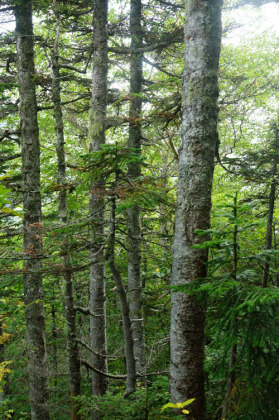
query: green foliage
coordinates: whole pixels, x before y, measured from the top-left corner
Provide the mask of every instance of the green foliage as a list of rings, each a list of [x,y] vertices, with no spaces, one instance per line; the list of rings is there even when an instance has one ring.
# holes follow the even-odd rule
[[[127,286],[127,231],[125,220],[127,208],[136,204],[141,207],[142,243],[142,268],[146,353],[149,371],[167,371],[169,367],[170,284],[172,260],[171,250],[175,207],[177,169],[176,152],[179,146],[181,117],[181,87],[183,67],[183,39],[184,10],[171,5],[150,1],[143,5],[142,18],[145,46],[159,44],[158,48],[145,54],[143,91],[138,95],[143,101],[142,113],[137,119],[142,129],[142,151],[127,148],[129,116],[129,54],[110,53],[108,108],[106,133],[108,143],[99,152],[89,153],[88,136],[88,112],[91,93],[90,71],[92,54],[92,1],[58,2],[61,14],[60,64],[71,64],[83,73],[60,68],[60,76],[67,163],[66,173],[67,183],[61,186],[57,181],[57,161],[55,149],[55,128],[51,94],[50,49],[55,38],[55,18],[50,0],[33,1],[34,18],[36,71],[33,78],[36,83],[41,151],[41,188],[43,212],[44,256],[44,298],[46,321],[46,337],[49,356],[52,418],[62,420],[70,418],[69,386],[65,337],[61,257],[68,251],[73,277],[74,297],[77,305],[88,308],[89,252],[91,248],[89,230],[97,221],[88,214],[89,189],[102,178],[105,184],[101,194],[105,204],[104,244],[108,234],[108,202],[112,196],[116,198],[116,236],[115,259]],[[190,286],[178,286],[172,289],[195,294],[207,304],[206,346],[207,416],[219,415],[218,409],[223,403],[230,347],[237,344],[237,358],[229,419],[278,419],[278,287],[278,250],[264,251],[265,221],[268,188],[274,177],[273,169],[279,158],[274,144],[275,125],[269,121],[278,122],[278,40],[274,35],[266,34],[236,45],[229,45],[229,38],[224,39],[220,69],[219,134],[221,143],[219,152],[222,163],[230,172],[217,165],[215,171],[212,230],[196,232],[206,240],[201,246],[209,251],[208,276],[204,279],[198,279]],[[12,407],[15,420],[30,418],[22,277],[22,206],[20,157],[9,161],[10,156],[20,154],[20,145],[16,135],[1,138],[0,233],[1,310],[8,312],[10,340],[5,347],[5,360],[16,360],[9,375],[11,389],[1,402],[0,412],[8,416]],[[82,371],[82,389],[85,395],[80,398],[84,418],[90,418],[94,409],[108,419],[176,418],[171,412],[160,413],[161,407],[169,401],[168,377],[158,376],[147,389],[141,388],[127,400],[123,399],[124,388],[110,384],[111,392],[101,398],[92,398],[90,379]],[[15,43],[13,33],[0,34],[1,62],[0,104],[1,132],[19,130]],[[126,369],[123,345],[123,328],[113,281],[107,271],[107,289],[106,294],[109,366],[111,373],[125,373]],[[110,4],[109,17],[110,48],[127,49],[129,3],[118,0]],[[67,191],[68,224],[58,221],[58,194]],[[77,336],[89,341],[89,320],[85,315],[77,313]],[[263,266],[266,256],[270,258],[270,287],[264,290],[260,287]],[[132,180],[127,175],[131,164],[141,168],[141,176]],[[237,231],[237,271],[233,266],[235,228]],[[233,213],[235,195],[226,192],[238,190],[237,217]],[[161,45],[171,37],[175,42],[166,48]],[[90,353],[81,346],[82,355],[90,360]],[[277,229],[275,225],[274,242],[276,246]],[[275,208],[275,224],[279,213]]]
[[[184,417],[171,413],[162,415],[162,405],[169,399],[168,388],[168,382],[167,378],[159,376],[153,383],[146,388],[145,387],[141,387],[133,394],[127,398],[122,397],[124,389],[121,387],[114,387],[113,391],[108,392],[105,396],[99,397],[88,396],[83,395],[75,398],[82,405],[79,413],[88,418],[94,413],[97,413],[102,419],[107,420],[113,419],[118,420],[126,419],[129,420],[142,420],[143,418],[162,419],[172,418],[179,419]]]
[[[251,222],[252,206],[240,205],[235,201],[225,205],[221,212],[215,213],[215,217],[218,221],[218,229],[205,232],[197,232],[201,235],[210,234],[212,239],[206,242],[211,257],[208,264],[208,276],[202,283],[198,282],[190,291],[206,298],[208,307],[207,326],[206,332],[208,339],[207,353],[208,357],[206,365],[210,380],[210,393],[212,400],[216,395],[214,384],[221,380],[225,382],[227,373],[228,355],[232,346],[237,345],[237,359],[234,367],[235,381],[231,397],[231,410],[229,418],[246,419],[248,415],[252,418],[257,415],[264,416],[267,411],[272,412],[271,418],[277,418],[279,408],[276,399],[274,388],[279,372],[277,365],[273,362],[278,351],[279,339],[279,288],[270,286],[267,290],[261,287],[261,268],[257,269],[255,261],[263,262],[263,251],[253,255],[250,248],[243,247],[252,231],[259,224]],[[233,247],[235,238],[237,238],[237,270],[234,274],[233,267],[234,251]],[[268,253],[275,261],[277,252],[273,250]],[[210,402],[216,407],[219,401]],[[254,268],[249,267],[253,260]],[[262,389],[266,392],[257,391]]]
[[[182,410],[180,411],[184,414],[188,414],[190,413],[189,410],[185,409],[185,407],[191,404],[195,399],[190,399],[182,403],[178,402],[179,403],[168,403],[164,405],[161,411],[162,413],[165,409],[170,408],[178,410]]]

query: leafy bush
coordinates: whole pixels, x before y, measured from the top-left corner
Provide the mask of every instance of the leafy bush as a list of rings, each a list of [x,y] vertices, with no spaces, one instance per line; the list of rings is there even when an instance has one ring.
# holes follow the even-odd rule
[[[88,396],[83,395],[76,398],[76,399],[82,407],[79,413],[83,415],[85,419],[89,419],[92,415],[96,411],[103,420],[122,420],[165,419],[171,418],[178,419],[185,418],[182,416],[178,416],[171,413],[165,414],[160,413],[162,406],[167,403],[169,399],[168,386],[168,378],[161,376],[159,376],[153,384],[147,388],[141,387],[127,399],[123,397],[123,391],[122,387],[115,388],[102,397]]]

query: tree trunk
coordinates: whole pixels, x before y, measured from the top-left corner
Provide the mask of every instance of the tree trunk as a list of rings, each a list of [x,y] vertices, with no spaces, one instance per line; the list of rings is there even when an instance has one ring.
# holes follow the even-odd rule
[[[275,160],[272,172],[273,177],[270,190],[269,201],[268,217],[266,233],[266,239],[265,250],[271,250],[272,246],[272,229],[273,223],[274,209],[276,193],[276,183],[277,167],[276,158]],[[268,255],[265,259],[263,268],[262,287],[265,288],[267,287],[268,278],[269,274],[270,258]],[[273,144],[275,154],[278,154],[279,146],[278,142],[279,138],[279,130],[276,124],[275,127],[275,140]]]
[[[29,390],[31,409],[31,419],[36,420],[45,420],[50,418],[49,407],[48,371],[45,338],[45,328],[43,304],[42,263],[43,252],[42,239],[43,226],[41,220],[40,170],[40,156],[39,133],[37,118],[37,107],[34,80],[33,28],[32,21],[32,10],[31,1],[27,0],[23,2],[15,2],[15,11],[16,23],[18,82],[19,86],[22,152],[22,182],[24,217],[23,236],[25,261],[23,279],[25,312],[27,335]]]
[[[105,204],[103,195],[104,183],[102,177],[97,184],[91,186],[89,198],[90,201],[89,206],[90,215],[94,220],[90,234],[92,243],[90,251],[90,310],[97,316],[90,316],[90,335],[91,347],[97,354],[92,353],[92,365],[99,370],[106,373],[108,371],[107,364],[107,358],[98,356],[98,353],[102,355],[107,354],[106,331],[105,281],[104,258],[104,208]],[[99,151],[105,142],[105,123],[107,104],[107,82],[108,60],[107,13],[108,5],[107,0],[95,0],[93,18],[93,38],[94,42],[93,63],[92,86],[92,99],[90,111],[89,126],[90,152]],[[95,372],[92,372],[92,385],[93,395],[101,396],[108,390],[108,381],[106,377]]]
[[[81,407],[74,401],[74,397],[80,395],[81,389],[80,363],[79,358],[78,345],[76,339],[76,322],[73,292],[73,280],[69,265],[70,265],[68,248],[70,239],[66,236],[64,240],[64,248],[63,265],[65,270],[64,283],[65,281],[64,294],[67,346],[71,399],[72,409],[71,420],[80,420],[81,416],[77,413]],[[59,8],[55,0],[54,1],[54,11],[57,19],[56,34],[56,39],[52,51],[52,92],[54,108],[54,112],[56,135],[56,144],[58,177],[58,183],[61,187],[59,194],[59,218],[63,223],[67,223],[67,203],[66,180],[66,168],[64,144],[64,133],[63,116],[61,103],[60,86],[59,57],[60,27],[60,19]]]
[[[221,0],[187,0],[186,5],[187,12],[185,36],[185,65],[183,79],[183,115],[179,156],[179,167],[176,218],[173,251],[173,267],[172,286],[181,286],[187,285],[196,279],[206,276],[207,251],[203,249],[194,249],[192,245],[201,243],[208,238],[197,236],[196,229],[208,229],[210,225],[211,195],[214,166],[214,157],[218,135],[217,129],[218,70],[221,39]],[[183,402],[189,398],[196,398],[189,408],[191,412],[189,418],[199,420],[205,419],[205,402],[203,366],[204,358],[204,331],[205,307],[193,296],[189,296],[182,291],[172,290],[171,295],[172,306],[171,313],[171,356],[170,383],[171,395],[173,402]]]
[[[222,409],[222,418],[226,418],[229,409],[230,399],[235,380],[235,371],[237,355],[237,344],[235,343],[230,349],[230,355],[228,367],[228,374],[226,386],[226,391],[224,399],[224,403]],[[237,278],[238,256],[237,246],[238,248],[237,239],[238,232],[237,219],[238,216],[237,211],[237,192],[234,197],[233,214],[234,220],[235,220],[233,236],[233,251],[232,260],[233,266],[232,273],[232,277],[235,281]],[[237,319],[235,319],[235,329],[237,335]]]
[[[270,189],[269,201],[268,218],[266,232],[266,239],[265,250],[271,250],[272,246],[272,227],[273,223],[274,207],[275,203],[276,185],[276,181],[277,180],[273,179]],[[262,287],[265,288],[267,287],[268,278],[269,274],[270,258],[271,257],[267,256],[264,263],[263,268]],[[276,164],[274,169],[275,175],[276,173]]]
[[[237,353],[237,346],[236,344],[231,347],[230,352],[230,357],[228,367],[228,375],[226,387],[226,391],[224,399],[224,403],[222,409],[222,419],[225,419],[227,415],[229,407],[230,399],[235,380],[235,368]]]
[[[57,377],[56,375],[58,371],[58,367],[57,350],[57,327],[56,329],[57,323],[56,310],[55,305],[52,304],[51,309],[52,328],[51,328],[52,348],[53,369],[53,370],[55,374],[53,382],[54,387],[58,386],[57,385]],[[53,302],[55,299],[54,293],[53,292]]]
[[[144,373],[145,367],[145,345],[143,323],[143,310],[142,306],[143,302],[142,291],[141,266],[141,237],[140,214],[140,209],[136,204],[127,210],[128,246],[128,276],[129,296],[130,314],[132,322],[134,345],[134,350],[136,361],[137,372]],[[142,100],[140,96],[142,85],[142,54],[136,53],[135,49],[140,48],[142,44],[141,13],[141,0],[131,0],[130,19],[131,47],[130,87],[130,107],[129,140],[128,144],[129,148],[137,149],[138,153],[141,154],[141,133],[140,116],[142,104]],[[139,182],[137,179],[141,173],[140,163],[134,162],[129,165],[128,172],[128,176],[135,183]]]
[[[115,198],[112,198],[111,206],[110,227],[110,234],[107,249],[107,258],[108,262],[116,287],[120,302],[121,313],[123,325],[125,341],[125,352],[126,360],[127,378],[125,398],[132,394],[136,389],[136,362],[134,354],[134,343],[132,331],[132,325],[130,315],[130,311],[126,293],[122,279],[119,271],[115,263],[114,255],[115,251]]]

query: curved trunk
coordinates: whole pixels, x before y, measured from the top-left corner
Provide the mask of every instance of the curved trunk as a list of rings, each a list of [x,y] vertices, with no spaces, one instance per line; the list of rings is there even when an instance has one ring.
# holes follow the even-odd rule
[[[110,234],[107,249],[107,258],[108,262],[116,287],[119,298],[124,333],[127,376],[126,389],[125,397],[127,397],[131,394],[136,391],[136,362],[134,354],[134,342],[132,330],[132,325],[130,315],[130,310],[125,289],[121,275],[116,265],[114,256],[115,250],[115,198],[112,198],[111,203],[110,226]]]
[[[31,1],[27,0],[23,2],[16,2],[15,11],[16,23],[18,82],[19,86],[20,100],[21,137],[22,145],[22,182],[24,215],[23,238],[25,259],[23,280],[24,288],[24,297],[27,339],[29,386],[29,390],[31,409],[31,419],[36,420],[46,420],[50,418],[49,407],[48,371],[45,338],[45,330],[43,302],[42,267],[43,248],[42,243],[42,236],[43,228],[41,217],[40,172],[40,156],[39,133],[37,118],[37,108],[35,88],[33,79],[34,74],[33,34]]]
[[[198,236],[195,232],[198,229],[207,230],[210,225],[211,195],[216,144],[218,136],[217,124],[218,73],[221,37],[221,0],[187,0],[186,5],[187,14],[185,29],[185,64],[183,78],[183,108],[181,138],[181,143],[179,151],[179,168],[175,230],[173,250],[173,265],[172,286],[185,286],[195,280],[206,276],[207,251],[203,249],[194,249],[192,245],[201,243],[208,238]],[[189,398],[196,398],[189,408],[191,419],[205,420],[205,402],[203,366],[204,358],[204,333],[205,307],[193,296],[188,296],[185,292],[172,290],[171,295],[171,355],[170,384],[171,394],[173,402],[183,402]]]

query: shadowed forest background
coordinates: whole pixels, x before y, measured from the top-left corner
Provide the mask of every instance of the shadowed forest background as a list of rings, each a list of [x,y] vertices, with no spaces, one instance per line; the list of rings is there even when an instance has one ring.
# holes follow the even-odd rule
[[[279,418],[278,387],[279,304],[278,195],[279,135],[278,94],[279,35],[269,30],[235,40],[234,35],[243,23],[237,20],[243,11],[256,17],[253,25],[260,26],[261,6],[271,2],[260,0],[254,1],[188,0],[185,4],[177,0],[70,0],[2,0],[0,7],[0,25],[7,25],[0,37],[0,420],[133,419],[163,419],[167,418],[261,420]],[[185,186],[197,185],[192,192],[198,203],[195,207],[180,198]],[[161,410],[170,401],[175,404],[196,398],[189,405]],[[187,349],[179,340],[180,331],[192,345]],[[214,174],[212,192],[210,176],[204,176],[207,165]],[[184,222],[187,250],[179,236]],[[200,47],[193,51],[191,41],[200,38]],[[202,67],[201,85],[193,81]],[[198,120],[201,130],[190,133]],[[205,208],[210,221],[197,211]],[[188,268],[182,267],[179,258],[188,261]],[[202,147],[208,143],[212,156]],[[220,23],[220,6],[222,10],[222,35]]]

